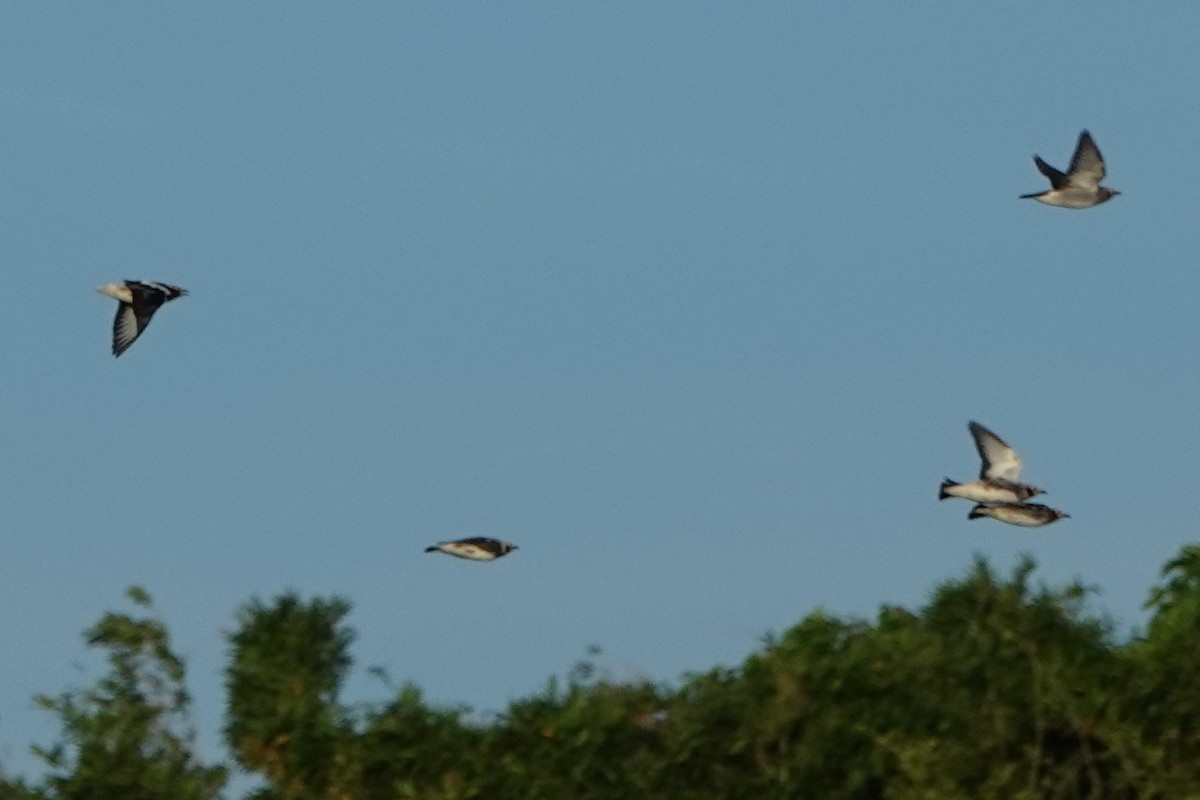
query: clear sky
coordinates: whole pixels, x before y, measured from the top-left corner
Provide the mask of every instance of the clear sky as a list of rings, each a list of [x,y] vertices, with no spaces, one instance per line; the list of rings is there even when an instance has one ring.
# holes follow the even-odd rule
[[[386,696],[364,671],[375,664],[424,688],[430,701],[494,711],[565,671],[595,643],[612,677],[667,679],[743,659],[762,639],[816,609],[869,617],[881,603],[921,604],[934,583],[961,575],[977,551],[1007,572],[1019,552],[1031,552],[1053,584],[1079,577],[1102,590],[1094,606],[1130,630],[1162,563],[1195,536],[1200,266],[1200,105],[1196,101],[1200,3],[1143,7],[1116,1],[1086,4],[586,3],[402,3],[8,4],[0,15],[0,259],[9,292],[1,392],[0,767],[29,771],[28,743],[50,741],[56,726],[29,698],[87,683],[101,673],[79,636],[135,582],[150,591],[189,664],[205,758],[218,758],[225,640],[239,604],[285,591],[350,599],[358,665],[349,700]],[[1029,480],[1074,518],[1037,531],[966,519],[968,502],[936,500],[938,481],[978,471],[966,421],[984,422],[1020,450]],[[1092,130],[1120,198],[1080,213],[1016,198],[1048,187],[1031,155],[1065,169],[1081,128]],[[131,277],[188,287],[119,361],[108,354],[114,303],[93,287]],[[456,535],[497,535],[521,549],[493,565],[423,554],[425,545]]]

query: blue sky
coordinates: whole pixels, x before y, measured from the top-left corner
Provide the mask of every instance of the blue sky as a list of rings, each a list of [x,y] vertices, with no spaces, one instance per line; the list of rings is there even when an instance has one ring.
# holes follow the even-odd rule
[[[743,659],[762,639],[816,609],[870,616],[881,603],[921,604],[935,583],[962,574],[977,551],[1006,571],[1020,552],[1033,553],[1051,583],[1078,577],[1102,589],[1096,606],[1128,630],[1163,562],[1195,536],[1197,270],[1200,107],[1194,101],[1200,5],[1081,5],[932,3],[849,9],[837,4],[612,4],[399,4],[9,5],[0,16],[1,259],[10,291],[5,343],[0,578],[0,767],[33,770],[26,746],[53,738],[54,724],[29,698],[87,682],[100,673],[78,635],[136,582],[150,591],[188,661],[206,758],[219,757],[225,636],[241,603],[285,591],[350,599],[358,665],[349,700],[384,696],[363,671],[372,664],[423,687],[430,701],[496,711],[600,645],[612,677],[665,679]],[[968,503],[935,500],[942,477],[970,478],[978,468],[966,421],[977,418],[1020,449],[1028,478],[1074,518],[1035,532],[967,518]],[[1030,156],[1064,167],[1083,127],[1095,135],[1121,198],[1082,213],[1016,200],[1047,185]],[[188,287],[119,361],[108,354],[113,303],[92,287],[131,277]],[[455,535],[494,535],[520,544],[515,555],[485,566],[422,553],[426,544]]]

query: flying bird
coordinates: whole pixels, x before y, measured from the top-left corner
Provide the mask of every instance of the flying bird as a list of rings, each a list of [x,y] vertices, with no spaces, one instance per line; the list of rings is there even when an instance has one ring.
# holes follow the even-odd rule
[[[473,537],[456,540],[446,541],[427,547],[424,552],[440,552],[460,558],[476,561],[491,561],[501,557],[518,548],[515,544],[487,537]]]
[[[119,283],[110,283],[97,287],[97,291],[117,300],[119,304],[114,321],[112,350],[114,357],[118,357],[134,343],[148,325],[155,312],[165,303],[187,294],[186,290],[172,285],[149,281],[126,281]]]
[[[1099,185],[1106,174],[1105,164],[1098,148],[1088,131],[1084,130],[1080,135],[1069,169],[1065,174],[1046,163],[1038,155],[1034,156],[1035,163],[1040,172],[1050,180],[1052,189],[1039,193],[1020,195],[1021,199],[1033,199],[1049,205],[1077,209],[1087,208],[1106,202],[1121,192]]]
[[[947,477],[942,483],[939,492],[939,501],[951,497],[959,497],[979,503],[1021,503],[1031,497],[1044,493],[1040,488],[1019,482],[1023,463],[1015,450],[994,433],[975,421],[970,421],[968,427],[982,462],[979,478],[971,483],[958,483]]]
[[[1026,527],[1040,527],[1071,516],[1065,512],[1036,503],[1004,503],[992,505],[977,505],[969,512],[968,519],[975,519],[983,517],[989,517],[1009,524]]]

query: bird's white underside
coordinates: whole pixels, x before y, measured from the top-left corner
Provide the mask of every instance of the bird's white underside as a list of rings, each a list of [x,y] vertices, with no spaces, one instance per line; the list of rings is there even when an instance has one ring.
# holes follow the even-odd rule
[[[963,498],[979,503],[1019,503],[1024,501],[1013,490],[982,481],[946,487],[944,491],[946,495]]]

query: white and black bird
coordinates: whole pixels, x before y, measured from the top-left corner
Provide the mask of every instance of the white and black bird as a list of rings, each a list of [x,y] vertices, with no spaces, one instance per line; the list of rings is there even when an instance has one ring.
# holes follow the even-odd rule
[[[1052,188],[1044,192],[1022,195],[1020,199],[1033,199],[1049,205],[1075,209],[1087,208],[1106,202],[1121,192],[1100,185],[1106,174],[1105,164],[1100,152],[1089,132],[1085,130],[1080,134],[1077,146],[1067,172],[1063,173],[1048,164],[1038,156],[1034,156],[1035,163],[1040,172],[1050,180]]]
[[[1025,527],[1040,527],[1071,516],[1065,512],[1037,503],[1003,503],[991,505],[977,505],[968,513],[968,519],[988,517],[1013,525]]]
[[[426,548],[424,552],[440,552],[460,558],[476,561],[492,561],[505,555],[518,548],[516,545],[493,538],[483,537],[471,537],[457,540],[444,541]]]
[[[971,483],[958,483],[947,477],[940,485],[939,501],[951,497],[959,497],[979,503],[1021,503],[1031,497],[1044,493],[1040,488],[1019,482],[1023,464],[1015,450],[994,433],[975,421],[970,421],[968,427],[982,462],[979,478]]]
[[[119,304],[113,324],[112,350],[114,357],[119,356],[133,344],[149,324],[155,312],[165,303],[187,294],[186,290],[176,286],[152,281],[133,281],[127,280],[121,283],[110,283],[97,287],[97,291],[117,300]]]

